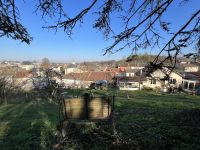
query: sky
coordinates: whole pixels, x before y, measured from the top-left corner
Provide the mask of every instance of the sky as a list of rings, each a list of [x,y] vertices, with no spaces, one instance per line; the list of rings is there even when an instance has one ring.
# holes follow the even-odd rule
[[[27,60],[31,61],[35,60],[40,62],[43,57],[49,58],[50,62],[73,62],[71,61],[81,62],[85,61],[118,60],[131,54],[131,49],[125,49],[115,54],[103,56],[103,49],[111,44],[111,40],[105,40],[104,36],[98,31],[92,28],[93,22],[97,17],[96,15],[92,13],[83,18],[84,23],[80,26],[76,27],[71,38],[68,37],[65,32],[62,31],[62,29],[57,31],[44,29],[41,27],[47,25],[51,25],[53,19],[46,18],[46,22],[41,19],[41,15],[39,13],[35,14],[34,12],[35,8],[35,0],[25,0],[25,2],[22,0],[17,0],[17,5],[20,11],[21,21],[28,31],[33,38],[33,40],[30,45],[14,40],[4,37],[0,39],[0,60],[14,60],[23,61]],[[199,8],[199,0],[192,0],[186,5],[181,7],[177,7],[177,5],[172,5],[169,9],[169,13],[164,17],[176,23],[171,27],[178,29],[184,21],[186,19],[194,12]],[[92,2],[92,0],[85,1],[75,0],[66,0],[67,4],[65,8],[72,15]],[[148,50],[148,49],[141,52],[142,53],[146,52],[155,54],[158,53],[158,50]],[[117,21],[113,20],[112,23],[115,29],[121,28],[120,27]]]

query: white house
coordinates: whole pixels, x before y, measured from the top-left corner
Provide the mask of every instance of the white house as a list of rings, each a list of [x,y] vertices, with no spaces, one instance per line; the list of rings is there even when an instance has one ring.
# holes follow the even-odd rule
[[[146,80],[146,78],[144,77],[134,76],[136,77],[118,77],[117,79],[117,83],[120,91],[121,90],[140,90],[143,86],[143,82],[147,81]]]
[[[20,67],[23,69],[27,70],[27,71],[31,70],[37,66],[33,65],[21,65]]]
[[[77,68],[66,68],[65,70],[65,74],[74,73],[82,73],[83,71],[81,69]]]
[[[124,71],[121,71],[117,72],[116,76],[119,77],[132,77],[136,76],[136,73],[138,76],[138,72],[140,76],[142,73],[142,69],[133,69],[129,67],[129,69],[127,66],[127,69],[126,67]]]
[[[192,91],[198,88],[199,86],[200,88],[200,71],[198,72],[190,72],[186,73],[183,75],[182,86],[183,90],[188,91]]]
[[[134,77],[129,77],[127,76],[123,77],[119,77],[118,75],[118,85],[120,90],[137,90],[145,88],[159,89],[162,90],[162,89],[172,87],[177,88],[182,86],[182,78],[181,74],[178,73],[173,71],[169,75],[169,80],[167,80],[165,79],[166,75],[166,73],[169,73],[167,69],[163,70],[157,70],[152,73],[151,76],[145,76],[143,75],[139,72],[138,71]]]
[[[186,72],[198,72],[200,69],[200,68],[197,64],[193,64],[189,63],[190,64],[185,64],[183,65],[185,73]]]

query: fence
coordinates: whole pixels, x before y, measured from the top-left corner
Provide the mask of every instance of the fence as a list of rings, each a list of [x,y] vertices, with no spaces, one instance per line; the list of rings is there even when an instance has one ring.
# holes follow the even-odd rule
[[[103,119],[107,119],[111,116],[111,112],[113,108],[114,98],[114,96],[106,96],[92,97],[91,98],[89,94],[87,95],[82,96],[84,97],[76,98],[68,98],[64,99],[64,107],[63,112],[64,110],[64,120],[94,120]]]

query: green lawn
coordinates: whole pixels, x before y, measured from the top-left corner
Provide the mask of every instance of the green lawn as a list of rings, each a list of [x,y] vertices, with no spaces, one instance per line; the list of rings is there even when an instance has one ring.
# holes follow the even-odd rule
[[[115,100],[115,120],[118,140],[116,142],[116,137],[113,137],[111,126],[108,122],[89,123],[81,126],[70,126],[70,132],[66,134],[68,138],[66,144],[69,149],[148,149],[175,149],[192,149],[190,150],[200,149],[200,97],[198,96],[177,95],[169,94],[162,94],[150,92],[129,92],[129,99],[126,98],[126,93],[119,92]],[[56,143],[56,127],[58,124],[58,110],[56,104],[50,104],[42,102],[25,102],[16,104],[0,105],[0,149],[13,149],[53,149],[53,147]]]
[[[56,130],[56,125],[58,121],[57,118],[57,113],[58,111],[56,105],[52,104],[45,104],[34,102],[28,102],[30,103],[12,104],[4,105],[0,106],[0,149],[6,150],[8,149],[12,150],[17,149],[17,150],[26,149],[51,149],[52,144],[52,140]]]
[[[116,120],[117,124],[117,128],[122,136],[127,141],[130,139],[136,142],[140,149],[189,149],[200,149],[200,101],[200,97],[196,96],[167,95],[155,94],[143,94],[141,93],[136,95],[130,100],[123,101],[123,98],[119,98],[116,102],[117,115]]]

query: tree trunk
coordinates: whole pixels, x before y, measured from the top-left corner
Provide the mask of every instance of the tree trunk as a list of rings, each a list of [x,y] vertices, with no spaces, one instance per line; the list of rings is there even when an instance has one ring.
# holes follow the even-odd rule
[[[126,92],[127,99],[129,100],[130,97],[129,96],[128,92]]]
[[[3,94],[4,102],[7,106],[7,99],[5,90],[3,90]]]
[[[7,103],[7,99],[5,95],[4,98],[4,102],[7,106],[8,101]]]
[[[51,102],[52,104],[52,97],[50,97],[48,99],[50,104]]]

